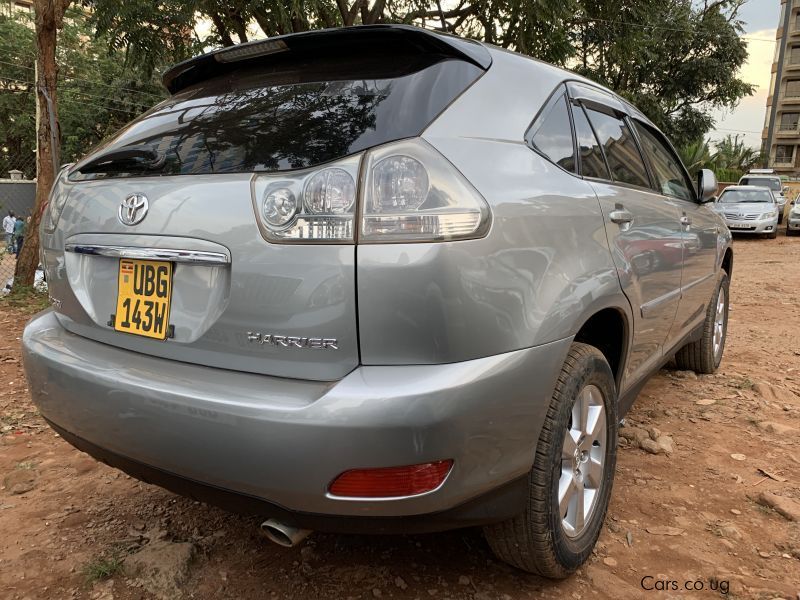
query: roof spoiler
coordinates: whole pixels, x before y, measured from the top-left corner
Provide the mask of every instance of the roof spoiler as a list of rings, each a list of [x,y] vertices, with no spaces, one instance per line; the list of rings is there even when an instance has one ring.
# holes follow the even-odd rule
[[[174,65],[163,74],[162,83],[172,95],[192,85],[230,71],[244,63],[261,62],[271,56],[284,56],[288,54],[325,55],[335,51],[355,54],[388,45],[398,45],[423,54],[435,54],[465,60],[487,71],[491,63],[491,56],[485,47],[480,43],[407,25],[369,25],[317,30],[279,36],[244,43],[206,53]]]

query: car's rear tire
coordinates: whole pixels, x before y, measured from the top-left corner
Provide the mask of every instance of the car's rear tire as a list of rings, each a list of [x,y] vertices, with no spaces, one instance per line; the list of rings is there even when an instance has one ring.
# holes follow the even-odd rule
[[[533,466],[528,476],[529,496],[525,511],[513,519],[483,528],[486,539],[498,558],[520,569],[550,578],[564,578],[576,570],[589,556],[600,533],[608,505],[615,470],[618,420],[616,386],[609,364],[599,350],[587,344],[573,343],[558,379],[537,444]]]
[[[691,370],[701,374],[710,374],[715,372],[721,361],[724,349],[727,331],[729,300],[729,279],[727,274],[722,270],[712,300],[708,306],[701,339],[691,342],[682,348],[676,353],[675,360],[679,369],[684,370]]]

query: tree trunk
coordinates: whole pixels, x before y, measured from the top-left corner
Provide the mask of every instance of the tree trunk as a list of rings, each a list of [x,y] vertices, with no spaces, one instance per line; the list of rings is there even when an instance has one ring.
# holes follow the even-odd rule
[[[63,16],[71,0],[34,0],[36,42],[37,46],[36,95],[38,121],[37,126],[37,147],[36,162],[37,180],[35,200],[30,222],[26,224],[24,243],[15,267],[14,288],[29,287],[33,284],[36,270],[39,260],[39,226],[59,165],[60,134],[58,123],[56,88],[58,70],[55,56],[58,31],[63,24]]]

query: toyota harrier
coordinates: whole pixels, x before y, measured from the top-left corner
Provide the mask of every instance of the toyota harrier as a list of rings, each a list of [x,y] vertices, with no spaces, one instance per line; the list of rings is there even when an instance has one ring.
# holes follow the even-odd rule
[[[57,177],[43,220],[40,240],[53,308],[33,318],[24,331],[24,362],[33,398],[49,424],[74,446],[137,477],[192,497],[263,516],[267,535],[288,546],[315,530],[334,532],[421,532],[480,525],[497,556],[517,567],[552,577],[564,577],[586,560],[601,530],[614,476],[618,423],[648,378],[674,356],[681,367],[711,374],[721,362],[725,340],[732,258],[728,228],[708,205],[718,187],[710,170],[691,179],[667,139],[641,112],[608,90],[568,72],[498,48],[405,26],[378,26],[300,33],[217,50],[177,65],[163,75],[170,96]]]

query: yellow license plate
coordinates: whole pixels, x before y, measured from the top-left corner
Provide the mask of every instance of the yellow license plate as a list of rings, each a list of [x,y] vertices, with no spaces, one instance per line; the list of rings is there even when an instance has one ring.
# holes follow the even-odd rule
[[[166,339],[169,331],[172,267],[171,262],[128,259],[119,259],[118,295],[114,325],[114,330],[159,339]]]

